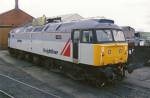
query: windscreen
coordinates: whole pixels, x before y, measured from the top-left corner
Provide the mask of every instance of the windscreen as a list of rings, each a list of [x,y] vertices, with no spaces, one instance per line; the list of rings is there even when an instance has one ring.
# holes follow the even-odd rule
[[[116,41],[125,41],[124,33],[122,31],[118,30],[112,30],[115,42]]]
[[[113,41],[113,39],[112,35],[111,30],[96,30],[97,41],[100,42],[106,42]]]
[[[96,30],[97,42],[106,42],[117,41],[115,42],[120,41],[125,41],[124,33],[120,30],[113,30],[109,29],[111,30],[107,30],[103,29],[105,30]]]

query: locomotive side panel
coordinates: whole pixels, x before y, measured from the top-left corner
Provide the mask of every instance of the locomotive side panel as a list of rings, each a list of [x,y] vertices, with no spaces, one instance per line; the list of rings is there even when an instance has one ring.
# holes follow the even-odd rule
[[[15,33],[17,34],[13,33],[11,35],[10,33],[9,43],[9,47],[16,49],[23,50],[24,51],[31,52],[31,34],[29,33]]]
[[[32,35],[32,53],[33,53],[46,56],[49,57],[51,57],[57,59],[68,61],[72,62],[72,44],[70,38],[71,35],[68,33],[36,33],[38,34],[34,33]]]
[[[93,58],[93,45],[88,43],[80,43],[79,46],[79,62],[83,64],[92,65],[94,65]]]
[[[67,33],[18,33],[14,34],[12,33],[10,38],[9,39],[9,47],[12,48],[33,53],[45,56],[50,57],[57,59],[58,59],[71,62],[73,61],[72,58],[72,45],[70,37],[71,37],[71,34]]]

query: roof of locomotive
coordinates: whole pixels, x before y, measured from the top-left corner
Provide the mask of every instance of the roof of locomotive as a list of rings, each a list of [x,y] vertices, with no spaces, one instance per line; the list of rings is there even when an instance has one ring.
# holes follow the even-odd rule
[[[81,20],[77,21],[65,22],[53,23],[49,23],[43,26],[39,26],[33,27],[32,26],[26,27],[21,27],[16,29],[11,33],[16,33],[27,32],[28,30],[29,29],[33,29],[29,31],[32,32],[48,32],[46,33],[51,32],[67,32],[65,33],[69,32],[68,33],[72,31],[74,29],[122,29],[119,26],[115,25],[113,20],[99,19],[88,19],[86,20]]]

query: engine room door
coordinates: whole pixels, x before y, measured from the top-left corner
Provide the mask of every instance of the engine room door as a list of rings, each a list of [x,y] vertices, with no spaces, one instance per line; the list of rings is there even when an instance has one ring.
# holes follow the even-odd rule
[[[79,49],[80,35],[80,31],[78,30],[74,30],[72,34],[73,34],[72,38],[73,44],[73,61],[74,63],[78,63]]]

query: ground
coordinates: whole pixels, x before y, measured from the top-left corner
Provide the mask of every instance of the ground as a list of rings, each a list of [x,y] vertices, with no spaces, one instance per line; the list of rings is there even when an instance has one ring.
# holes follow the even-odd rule
[[[124,80],[112,85],[107,85],[104,87],[98,88],[91,85],[87,85],[87,84],[76,81],[75,81],[64,75],[52,72],[46,69],[18,59],[11,57],[7,51],[0,51],[0,98],[149,98],[150,96],[150,67],[145,67],[135,70],[132,74],[128,74]]]

